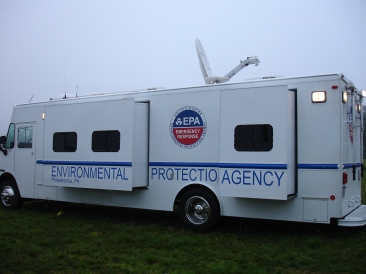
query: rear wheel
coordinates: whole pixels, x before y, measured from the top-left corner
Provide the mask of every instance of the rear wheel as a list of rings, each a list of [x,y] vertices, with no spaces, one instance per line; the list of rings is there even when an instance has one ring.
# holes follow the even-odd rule
[[[9,181],[4,181],[0,186],[0,197],[1,207],[4,209],[10,209],[8,210],[14,209],[18,209],[22,204],[22,199],[19,192],[18,188],[15,182],[8,180]]]
[[[184,224],[196,231],[202,232],[206,232],[210,230],[214,227],[217,222],[219,218],[219,205],[215,196],[206,190],[202,189],[192,189],[183,194],[180,203],[179,210],[180,216]]]

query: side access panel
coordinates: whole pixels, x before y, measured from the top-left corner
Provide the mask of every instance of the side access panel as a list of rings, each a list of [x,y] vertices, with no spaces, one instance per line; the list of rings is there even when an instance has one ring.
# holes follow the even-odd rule
[[[232,90],[222,90],[221,95],[220,167],[219,178],[220,196],[265,199],[286,200],[296,192],[295,183],[295,92],[288,90],[287,86],[275,86]]]
[[[37,159],[37,164],[43,165],[43,185],[65,187],[130,191],[135,187],[143,187],[148,185],[148,103],[137,103],[133,99],[111,100],[99,102],[72,103],[45,107],[44,159]],[[93,152],[92,147],[92,136],[94,131],[120,131],[120,146],[117,152]],[[55,152],[53,148],[53,139],[56,132],[75,132],[77,136],[77,147],[75,152]]]

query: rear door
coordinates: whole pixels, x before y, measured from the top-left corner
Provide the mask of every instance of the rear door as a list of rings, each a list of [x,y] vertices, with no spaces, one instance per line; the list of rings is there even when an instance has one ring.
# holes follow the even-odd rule
[[[342,99],[342,121],[341,125],[342,139],[342,158],[343,168],[342,211],[342,216],[347,214],[361,204],[361,174],[362,152],[362,122],[361,104],[359,96],[352,90],[347,90],[344,86],[342,93],[347,92],[347,99]]]

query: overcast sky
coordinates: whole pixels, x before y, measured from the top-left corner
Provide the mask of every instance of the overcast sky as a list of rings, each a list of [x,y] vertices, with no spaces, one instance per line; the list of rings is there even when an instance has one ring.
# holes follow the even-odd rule
[[[272,1],[258,0],[252,1],[176,0],[104,1],[86,0],[34,0],[0,0],[0,92],[1,96],[0,135],[6,135],[13,105],[28,102],[33,95],[32,102],[47,100],[65,92],[75,94],[78,86],[78,95],[96,93],[125,91],[153,87],[165,87],[170,88],[203,85],[204,83],[198,63],[194,40],[199,37],[207,55],[214,75],[224,75],[248,56],[257,55],[261,61],[259,66],[249,66],[233,77],[230,81],[241,81],[247,78],[272,75],[299,76],[342,72],[360,89],[366,89],[366,0],[336,0]]]

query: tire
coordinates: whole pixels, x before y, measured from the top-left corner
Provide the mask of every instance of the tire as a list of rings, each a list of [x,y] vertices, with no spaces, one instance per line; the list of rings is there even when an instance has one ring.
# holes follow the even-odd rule
[[[20,193],[16,184],[14,181],[8,180],[9,181],[4,181],[0,186],[0,200],[1,206],[3,209],[10,210],[17,209],[21,207],[22,203],[22,199],[20,195]]]
[[[179,213],[183,223],[190,228],[196,231],[201,232],[206,232],[210,230],[215,226],[218,221],[220,215],[219,212],[219,205],[217,201],[215,196],[206,190],[197,188],[186,191],[181,198],[179,208]]]

